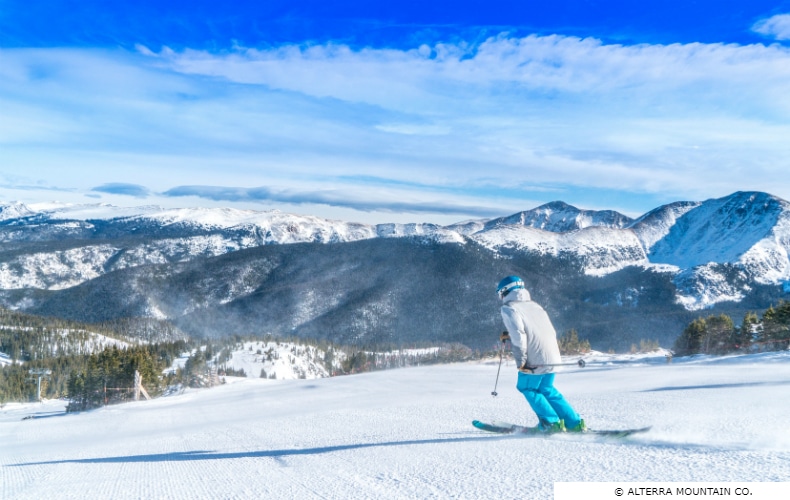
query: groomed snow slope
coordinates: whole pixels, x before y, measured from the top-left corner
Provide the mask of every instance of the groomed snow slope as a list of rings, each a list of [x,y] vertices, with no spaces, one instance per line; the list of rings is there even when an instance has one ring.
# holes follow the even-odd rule
[[[279,381],[253,379],[150,401],[108,407],[80,414],[63,415],[60,401],[34,405],[8,405],[0,411],[0,496],[4,499],[77,498],[329,498],[333,499],[362,498],[552,498],[553,482],[580,481],[787,481],[790,476],[790,438],[787,416],[790,412],[790,353],[697,360],[679,359],[672,364],[611,365],[568,370],[559,375],[557,384],[593,428],[611,428],[654,425],[652,432],[623,441],[597,440],[590,436],[556,436],[546,439],[485,434],[469,425],[472,419],[504,419],[526,424],[534,422],[523,398],[516,391],[514,366],[503,367],[496,399],[491,396],[497,363],[419,367],[328,379]]]

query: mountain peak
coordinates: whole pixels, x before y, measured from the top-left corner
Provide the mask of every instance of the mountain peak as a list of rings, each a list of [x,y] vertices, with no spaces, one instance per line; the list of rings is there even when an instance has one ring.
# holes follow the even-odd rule
[[[5,220],[26,217],[34,214],[35,212],[21,202],[12,202],[8,203],[0,203],[0,220]]]
[[[667,224],[665,234],[659,238],[648,248],[651,262],[674,264],[681,268],[689,268],[713,262],[732,263],[741,261],[747,253],[756,248],[758,244],[773,246],[779,245],[772,236],[780,219],[790,212],[790,204],[779,198],[763,192],[737,192],[719,199],[710,199],[698,204],[685,206],[686,210],[681,213],[675,213],[672,224]]]
[[[553,201],[530,210],[517,213],[509,216],[491,220],[486,225],[486,230],[505,225],[520,225],[557,233],[564,233],[589,227],[624,228],[633,222],[631,218],[612,210],[597,211],[593,210],[583,210],[562,201]]]
[[[579,212],[583,211],[576,207],[565,202],[560,200],[549,202],[539,206],[532,210],[545,210],[568,211],[572,211]]]

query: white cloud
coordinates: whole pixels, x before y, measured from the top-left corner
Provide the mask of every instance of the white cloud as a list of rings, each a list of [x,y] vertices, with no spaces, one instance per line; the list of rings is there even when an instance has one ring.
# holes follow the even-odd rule
[[[790,40],[790,14],[778,14],[766,19],[761,20],[754,24],[752,28],[753,31],[766,36],[771,37],[777,40]]]
[[[161,58],[177,72],[214,76],[241,83],[265,85],[274,88],[299,92],[318,97],[331,97],[356,102],[419,109],[425,99],[444,101],[443,97],[458,98],[473,91],[498,92],[506,95],[535,91],[555,91],[588,94],[629,91],[635,88],[649,95],[699,84],[710,85],[744,85],[762,88],[784,84],[790,76],[790,50],[778,47],[708,44],[638,45],[634,46],[606,45],[597,40],[553,35],[518,38],[499,37],[490,39],[476,47],[436,45],[432,57],[426,57],[424,50],[365,49],[354,52],[346,46],[283,47],[269,50],[241,49],[234,53],[217,55],[202,51],[162,52]]]
[[[307,193],[335,192],[350,201],[357,190],[365,195],[352,205],[373,211],[377,199],[390,210],[410,192],[417,194],[410,206],[454,207],[508,208],[545,190],[572,203],[574,190],[595,189],[628,193],[661,193],[672,198],[701,199],[747,189],[763,189],[790,199],[790,181],[784,173],[790,166],[790,98],[785,87],[790,78],[790,49],[777,45],[674,44],[670,45],[607,45],[598,40],[559,36],[499,37],[475,45],[443,44],[411,50],[371,49],[354,50],[343,45],[287,46],[264,50],[244,48],[218,54],[192,50],[154,52],[140,45],[133,52],[63,49],[7,49],[0,53],[0,141],[4,148],[0,174],[26,169],[52,185],[89,188],[114,183],[135,184],[159,192],[183,185],[258,187],[275,186]],[[347,181],[357,175],[391,180],[401,188],[387,191],[383,183],[363,186]]]

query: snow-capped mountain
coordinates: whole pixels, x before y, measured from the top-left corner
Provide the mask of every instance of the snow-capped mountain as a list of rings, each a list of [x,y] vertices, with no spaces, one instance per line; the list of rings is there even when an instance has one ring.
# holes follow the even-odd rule
[[[501,273],[525,274],[530,285],[559,314],[601,315],[596,307],[627,307],[636,308],[677,306],[689,312],[727,303],[740,307],[765,307],[790,293],[790,203],[766,193],[739,192],[720,199],[667,204],[634,219],[613,211],[588,211],[558,201],[502,218],[461,222],[447,226],[420,223],[370,225],[268,211],[196,208],[171,210],[153,206],[127,208],[104,205],[0,204],[0,301],[4,306],[88,321],[138,315],[171,320],[190,317],[194,328],[203,329],[219,318],[234,317],[233,328],[248,328],[238,315],[251,314],[263,332],[334,331],[352,341],[376,330],[384,338],[411,321],[416,312],[430,316],[438,301],[454,300],[460,316],[472,315]],[[443,298],[446,279],[464,290],[465,299]],[[262,296],[277,313],[255,312],[262,305],[241,305]],[[289,280],[299,278],[310,290],[293,292]],[[443,329],[471,328],[460,321]],[[657,320],[654,329],[669,328]],[[214,330],[231,328],[226,324],[214,326]]]
[[[4,204],[0,205],[0,221],[4,221],[10,219],[18,219],[34,215],[35,212],[22,203],[12,203],[8,204]]]
[[[766,193],[740,192],[724,198],[698,202],[677,202],[660,207],[634,220],[610,211],[595,212],[579,210],[560,202],[551,203],[526,212],[488,222],[483,229],[471,236],[493,250],[527,250],[552,255],[573,254],[580,258],[587,273],[600,276],[631,266],[644,266],[673,272],[678,290],[678,302],[693,310],[708,307],[721,301],[740,301],[750,290],[750,282],[766,285],[786,284],[790,278],[790,203]],[[531,228],[546,230],[552,233],[536,232]]]
[[[701,205],[699,202],[676,202],[670,204],[664,205],[646,213],[631,223],[630,226],[634,231],[647,252],[659,241],[665,238],[678,219],[682,217],[689,211]]]
[[[765,193],[739,192],[727,197],[699,203],[678,203],[659,208],[640,218],[632,227],[641,241],[650,263],[671,265],[678,269],[676,284],[679,288],[678,299],[690,309],[705,307],[723,301],[738,301],[748,294],[753,284],[766,285],[781,285],[790,281],[790,203]]]
[[[659,239],[654,242],[645,239],[645,246],[652,262],[671,264],[684,269],[714,262],[718,263],[753,262],[768,259],[775,261],[787,258],[790,212],[790,204],[775,197],[762,193],[737,193],[729,197],[707,201],[696,206],[686,205],[683,214],[674,218],[674,223],[667,227],[668,231]],[[763,252],[774,255],[758,255]]]
[[[534,209],[514,214],[510,216],[494,219],[485,224],[486,229],[510,225],[521,225],[552,232],[567,232],[591,227],[622,228],[626,227],[632,223],[632,219],[615,211],[598,211],[582,210],[560,201],[556,201],[538,207]]]
[[[498,253],[532,252],[557,257],[564,255],[571,255],[579,259],[587,274],[596,276],[605,275],[629,266],[643,266],[649,264],[640,240],[633,231],[614,229],[604,226],[593,226],[569,232],[550,232],[523,225],[501,225],[475,234],[471,237],[484,246]]]

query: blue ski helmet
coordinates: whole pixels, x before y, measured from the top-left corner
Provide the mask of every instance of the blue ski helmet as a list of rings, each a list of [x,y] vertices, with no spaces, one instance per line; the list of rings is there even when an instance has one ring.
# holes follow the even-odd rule
[[[525,287],[523,280],[517,276],[508,276],[500,281],[497,287],[497,292],[501,300],[513,290],[518,289],[524,289]]]

